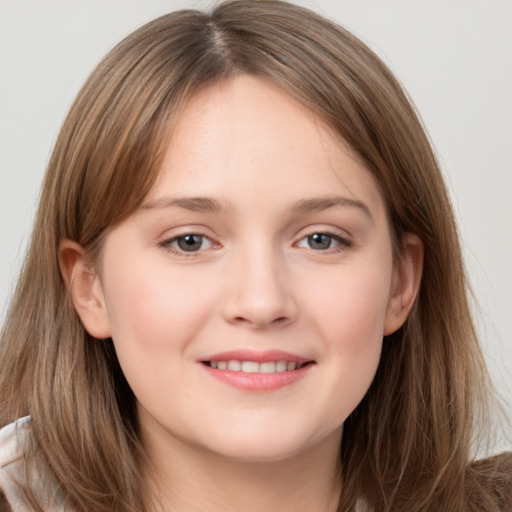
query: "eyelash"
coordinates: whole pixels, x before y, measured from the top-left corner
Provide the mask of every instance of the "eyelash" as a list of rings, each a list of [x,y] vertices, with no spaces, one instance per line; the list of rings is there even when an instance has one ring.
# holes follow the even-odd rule
[[[168,239],[163,240],[157,244],[170,253],[182,257],[192,257],[197,256],[197,254],[204,251],[206,249],[201,247],[206,240],[209,244],[208,249],[217,245],[207,236],[200,233],[191,232]],[[294,246],[308,248],[315,252],[330,253],[330,254],[344,251],[352,247],[352,242],[335,233],[327,231],[316,231],[302,237]],[[322,249],[316,250],[311,247],[306,247],[299,245],[302,241],[310,242],[310,239],[317,235],[328,236],[330,240],[329,246],[332,241],[336,242],[335,246]],[[198,250],[191,251],[187,251],[174,246],[173,244],[177,244],[181,240],[185,239],[188,237],[197,237],[201,239],[201,245]]]

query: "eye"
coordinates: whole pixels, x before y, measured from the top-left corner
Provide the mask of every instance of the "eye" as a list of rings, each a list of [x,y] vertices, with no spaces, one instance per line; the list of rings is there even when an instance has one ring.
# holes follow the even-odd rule
[[[207,237],[203,235],[190,233],[167,240],[160,243],[161,246],[176,253],[192,253],[211,248],[213,246],[213,242]]]
[[[320,232],[318,233],[314,233],[303,238],[298,242],[297,246],[311,249],[319,251],[324,251],[335,248],[341,246],[345,248],[350,246],[350,242],[346,240],[337,235],[330,233],[324,233]]]

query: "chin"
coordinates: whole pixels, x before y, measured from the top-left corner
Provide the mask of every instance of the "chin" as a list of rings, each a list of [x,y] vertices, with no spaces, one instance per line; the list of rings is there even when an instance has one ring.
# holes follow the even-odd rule
[[[301,449],[292,449],[288,447],[274,447],[272,448],[260,446],[242,447],[237,446],[221,451],[216,451],[217,455],[234,461],[250,463],[256,463],[277,462],[286,460],[292,458],[300,453]]]
[[[275,427],[272,431],[263,433],[256,434],[253,430],[243,433],[239,431],[235,432],[227,439],[221,440],[217,443],[212,443],[210,438],[209,450],[228,459],[244,462],[274,462],[283,461],[297,456],[301,453],[309,450],[316,443],[307,436],[295,434],[285,431],[283,431],[277,436]]]

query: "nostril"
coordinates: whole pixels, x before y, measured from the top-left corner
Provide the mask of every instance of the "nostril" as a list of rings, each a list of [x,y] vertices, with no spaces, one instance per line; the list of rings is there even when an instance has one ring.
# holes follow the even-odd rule
[[[281,316],[269,321],[267,319],[263,319],[254,317],[252,319],[241,316],[237,316],[232,320],[236,323],[242,324],[243,323],[252,325],[256,327],[268,326],[272,325],[276,326],[280,326],[284,325],[288,323],[290,319],[285,316]]]

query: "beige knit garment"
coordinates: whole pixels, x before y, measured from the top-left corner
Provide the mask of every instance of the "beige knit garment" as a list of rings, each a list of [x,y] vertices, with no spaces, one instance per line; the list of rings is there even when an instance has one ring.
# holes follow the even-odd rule
[[[24,455],[26,449],[31,443],[30,419],[26,417],[6,426],[0,430],[0,489],[4,494],[13,512],[31,512],[35,511],[24,490],[26,463]],[[35,466],[30,469],[31,488],[41,508],[46,512],[73,512],[73,509],[66,504],[56,482],[41,457],[35,457]]]

